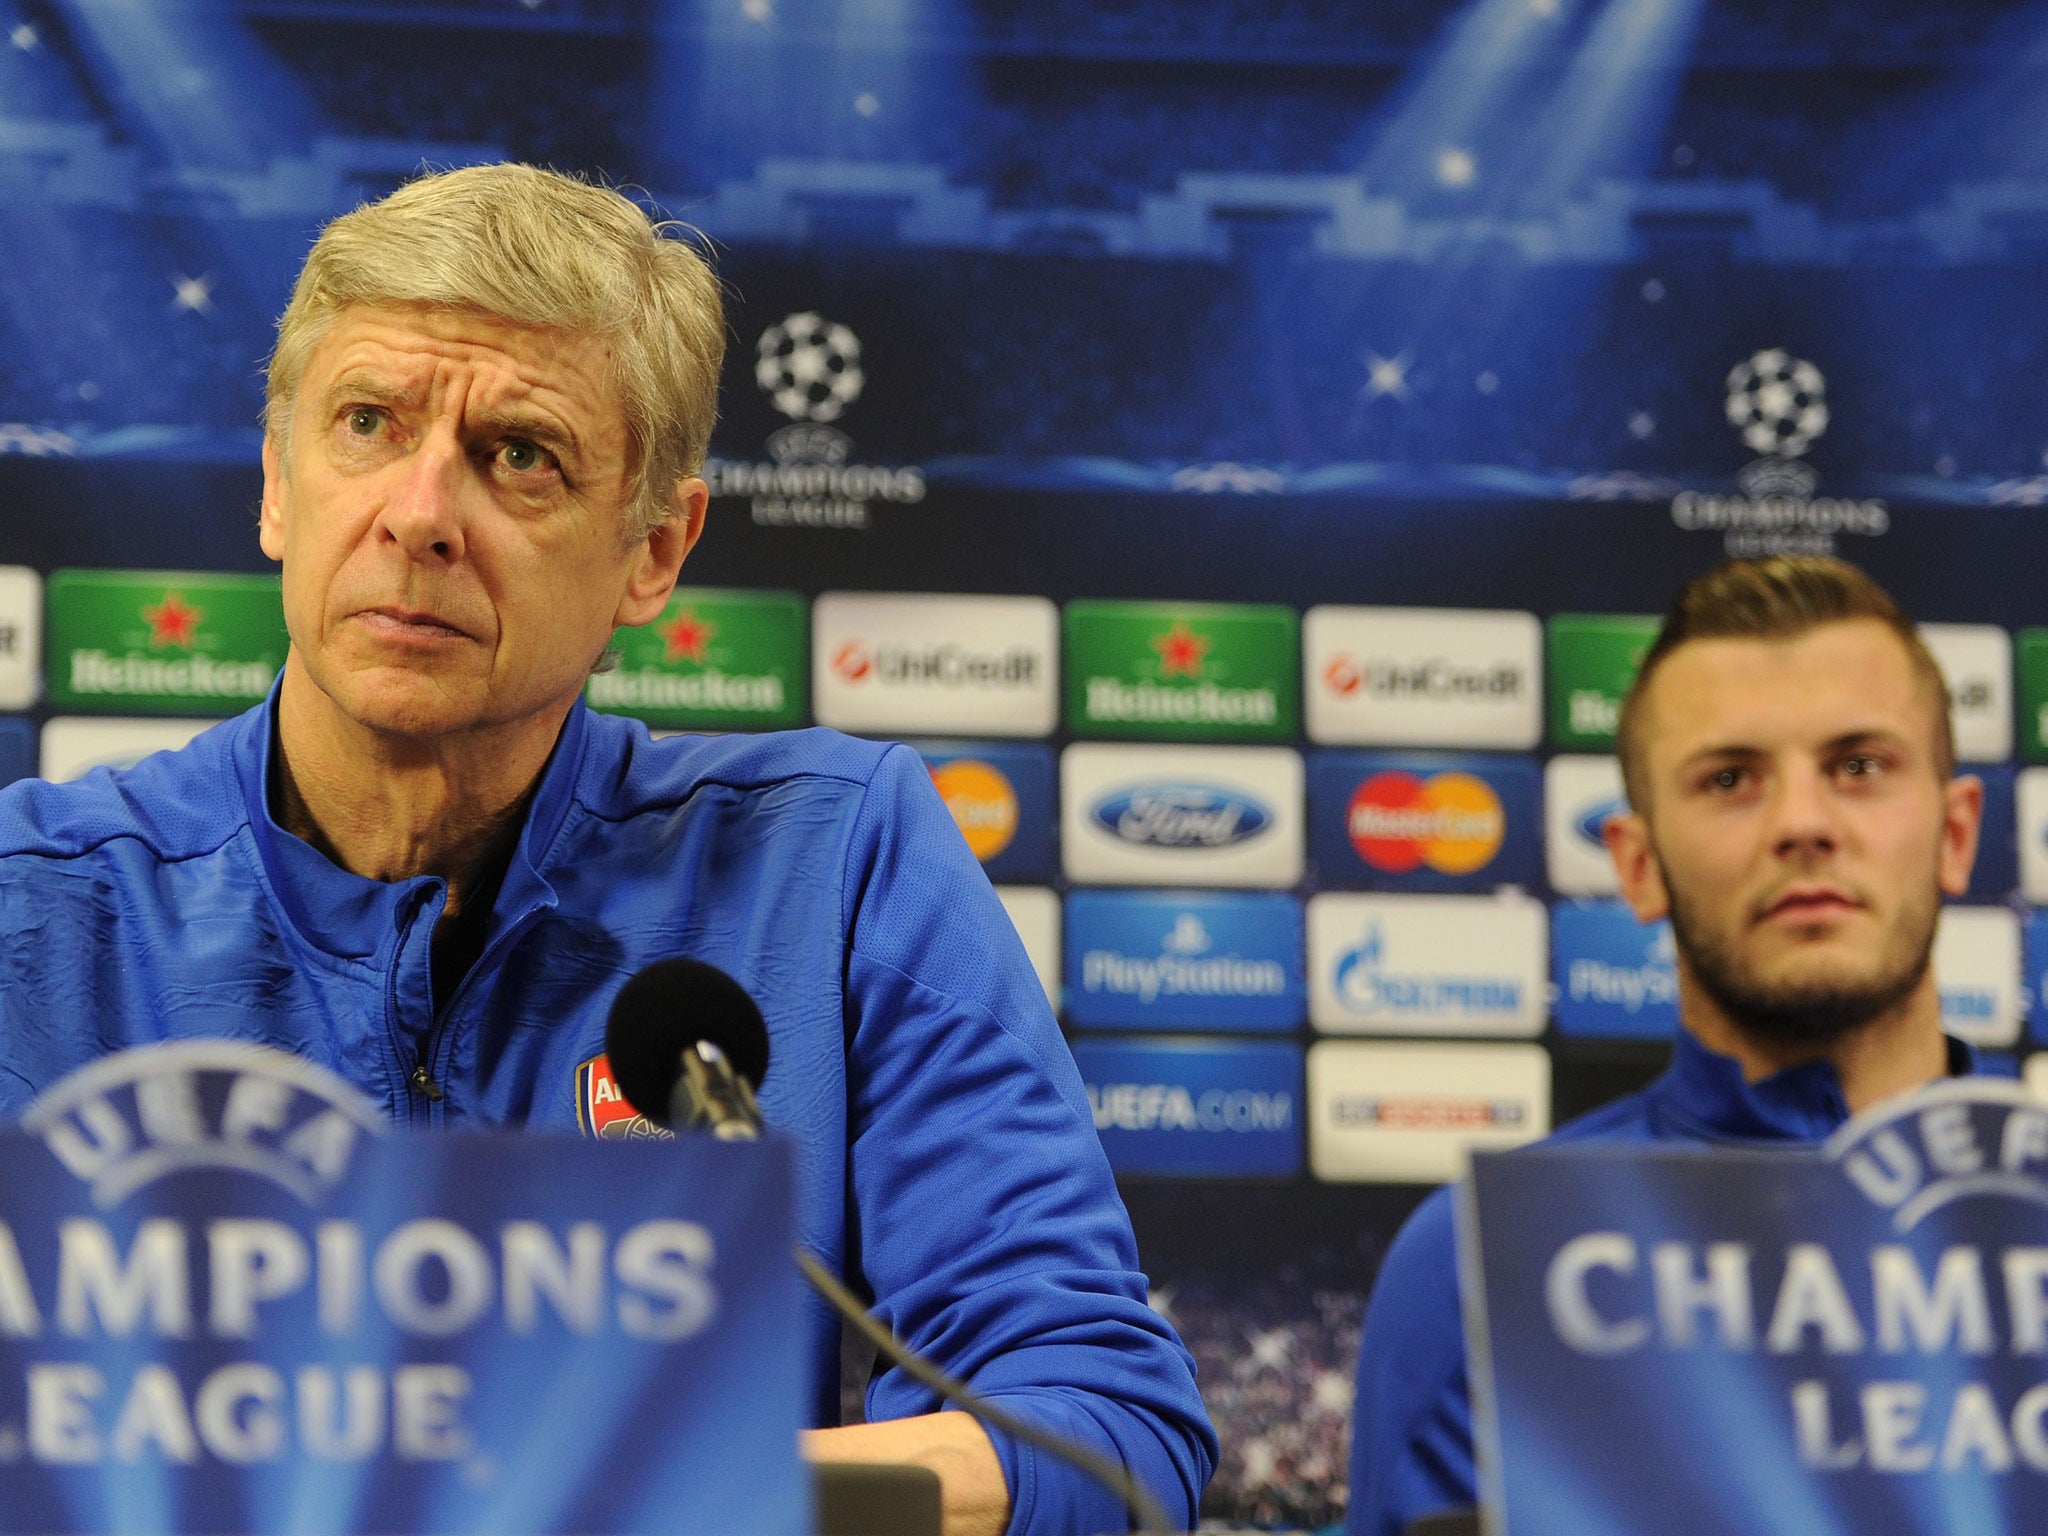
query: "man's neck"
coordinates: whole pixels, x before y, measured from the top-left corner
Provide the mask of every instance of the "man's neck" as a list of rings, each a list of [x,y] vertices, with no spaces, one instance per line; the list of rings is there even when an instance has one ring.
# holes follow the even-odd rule
[[[518,837],[528,800],[557,738],[568,708],[515,726],[424,740],[393,737],[366,729],[342,714],[299,665],[295,652],[288,661],[278,707],[278,757],[274,810],[281,827],[316,847],[341,868],[370,879],[396,881],[423,875],[440,876],[450,888],[443,918],[455,916],[473,891],[501,865]]]
[[[1736,1060],[1751,1084],[1807,1061],[1827,1060],[1834,1066],[1849,1110],[1854,1114],[1890,1097],[1948,1075],[1948,1046],[1940,1025],[1938,996],[1931,970],[1908,997],[1864,1025],[1827,1042],[1788,1041],[1759,1035],[1734,1021],[1681,968],[1680,1009],[1682,1025],[1706,1047]]]

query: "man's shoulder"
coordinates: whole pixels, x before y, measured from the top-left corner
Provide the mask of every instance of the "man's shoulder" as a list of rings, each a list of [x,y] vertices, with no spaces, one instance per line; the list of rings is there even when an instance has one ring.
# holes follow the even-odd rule
[[[657,737],[638,721],[593,713],[590,719],[592,749],[586,755],[581,788],[583,801],[600,814],[623,817],[683,802],[706,787],[718,786],[741,791],[759,791],[807,781],[865,789],[875,782],[895,744],[852,737],[824,728],[716,736],[684,735]]]
[[[1647,1088],[1607,1103],[1570,1120],[1537,1145],[1550,1145],[1608,1141],[1617,1142],[1638,1142],[1658,1139],[1653,1118],[1652,1090]]]
[[[97,767],[77,779],[61,783],[29,778],[0,789],[0,858],[79,859],[121,842],[140,844],[160,860],[190,859],[217,849],[247,823],[246,803],[234,758],[243,733],[253,728],[244,716],[203,732],[182,748],[154,753],[125,768]]]

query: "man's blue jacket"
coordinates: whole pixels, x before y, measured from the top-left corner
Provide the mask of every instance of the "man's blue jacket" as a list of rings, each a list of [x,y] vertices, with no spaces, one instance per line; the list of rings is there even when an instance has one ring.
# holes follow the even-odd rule
[[[823,732],[653,741],[642,726],[574,707],[536,790],[492,912],[482,955],[446,1001],[431,997],[430,944],[446,886],[433,876],[388,883],[353,876],[277,825],[268,807],[273,701],[120,775],[98,770],[70,786],[24,781],[0,792],[0,1116],[16,1116],[41,1089],[104,1052],[168,1038],[230,1035],[284,1048],[334,1069],[407,1125],[578,1128],[578,1069],[602,1054],[609,1002],[633,971],[663,957],[690,955],[729,971],[762,1005],[772,1044],[761,1109],[797,1143],[801,1241],[875,1297],[875,1312],[911,1344],[1013,1411],[1123,1461],[1177,1516],[1190,1520],[1218,1453],[1185,1349],[1148,1304],[1129,1223],[1096,1138],[1078,1074],[1020,941],[913,752]],[[1120,1504],[1063,1463],[998,1434],[1017,1534],[1125,1529]],[[837,1423],[838,1325],[812,1304],[813,1423]],[[893,1369],[869,1385],[870,1419],[906,1417],[938,1406],[928,1391]],[[440,1097],[413,1086],[422,1067]]]
[[[1401,1536],[1419,1516],[1476,1503],[1470,1396],[1457,1281],[1452,1192],[1447,1186],[1428,1197],[1402,1229],[1383,1262],[1367,1312],[1358,1366],[1348,1524],[1349,1536]],[[1737,1062],[1707,1048],[1681,1028],[1669,1069],[1641,1093],[1614,1102],[1563,1127],[1550,1141],[1778,1146],[1821,1143],[1848,1119],[1850,1113],[1832,1064],[1807,1062],[1750,1085]],[[1950,1040],[1950,1071],[1958,1076],[1977,1070],[1976,1057],[1967,1045]]]

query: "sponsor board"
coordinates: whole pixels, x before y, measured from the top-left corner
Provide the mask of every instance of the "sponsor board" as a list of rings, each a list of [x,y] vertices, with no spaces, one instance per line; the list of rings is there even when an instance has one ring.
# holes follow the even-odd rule
[[[584,693],[591,707],[636,717],[658,727],[709,730],[785,728],[802,724],[806,715],[805,601],[795,593],[678,587],[660,616],[648,625],[616,631],[612,644],[620,659],[614,669],[591,676]]]
[[[1648,616],[1560,614],[1552,616],[1547,627],[1547,672],[1549,688],[1550,738],[1554,746],[1569,750],[1599,749],[1612,746],[1621,705],[1642,657],[1655,637],[1660,620]]]
[[[1288,1177],[1302,1168],[1302,1054],[1292,1043],[1082,1039],[1072,1045],[1098,1134],[1113,1169],[1118,1173],[1207,1177]]]
[[[1282,742],[1297,735],[1298,637],[1294,611],[1275,605],[1187,604],[1082,600],[1066,604],[1063,621],[1067,687],[1066,722],[1073,735],[1141,739]]]
[[[2032,911],[2021,921],[2024,974],[2023,994],[2027,1008],[2030,1040],[2037,1046],[2048,1045],[2048,913]],[[2028,1058],[2030,1068],[2037,1061],[2048,1065],[2048,1054]]]
[[[1057,614],[1052,602],[1040,597],[831,592],[818,597],[812,615],[812,670],[816,718],[822,724],[858,733],[971,733],[1010,737],[1049,736],[1057,720]]]
[[[53,782],[73,780],[100,766],[121,772],[156,752],[181,748],[197,735],[220,722],[209,720],[179,720],[57,717],[46,722],[41,733],[38,776]]]
[[[1304,1016],[1302,909],[1293,895],[1076,890],[1066,898],[1066,1014],[1070,1023],[1083,1027],[1281,1031],[1295,1028]]]
[[[995,892],[1009,916],[1053,1009],[1058,1011],[1061,963],[1060,900],[1054,891],[1041,887],[997,886]]]
[[[2048,1101],[2048,1052],[2040,1052],[2029,1056],[2020,1067],[2019,1076],[2024,1086],[2039,1099]]]
[[[2008,901],[2020,887],[2019,851],[2016,811],[2016,784],[2019,770],[2009,764],[1978,764],[1964,770],[1982,781],[1983,803],[1977,850],[1964,900],[1975,902]]]
[[[1616,894],[1619,885],[1602,837],[1602,827],[1611,816],[1628,811],[1618,758],[1591,756],[1559,756],[1545,765],[1544,794],[1546,866],[1551,890],[1565,896],[1600,896]]]
[[[21,718],[0,718],[0,785],[36,775],[36,732],[31,721]]]
[[[2019,919],[2009,908],[1952,906],[1943,909],[1933,950],[1932,963],[1940,999],[1941,1024],[1944,1031],[1979,1047],[2009,1048],[2017,1041],[2022,1013],[2020,1002],[2021,949]]]
[[[1445,1043],[1321,1041],[1309,1047],[1306,1066],[1310,1167],[1323,1181],[1440,1183],[1462,1175],[1470,1151],[1511,1148],[1549,1133],[1551,1058],[1540,1046],[1524,1043]]]
[[[2030,762],[2048,762],[2048,628],[2030,628],[2018,631],[2014,638],[2020,753]]]
[[[72,570],[54,571],[47,582],[47,693],[53,707],[124,713],[230,715],[264,699],[284,662],[288,644],[277,577],[189,572]]]
[[[1541,1032],[1547,1015],[1547,913],[1541,902],[1513,892],[1489,896],[1398,896],[1321,893],[1309,899],[1306,919],[1311,1021],[1318,1030],[1346,1033],[1463,1036],[1533,1036]]]
[[[1542,734],[1541,627],[1533,613],[1511,611],[1373,608],[1329,606],[1310,608],[1301,626],[1307,738],[1319,744],[1435,746],[1527,750],[1537,745]]]
[[[1012,743],[922,743],[917,747],[940,794],[986,873],[994,882],[1030,884],[1048,881],[1054,877],[1054,756],[1050,747]]]
[[[42,579],[36,571],[17,566],[0,566],[0,709],[25,709],[36,701],[41,680],[40,651],[42,635]]]
[[[1940,666],[1948,688],[1958,759],[1970,763],[2001,763],[2013,754],[2013,652],[2006,631],[1993,625],[1923,624],[1918,630]]]
[[[1324,885],[1450,891],[1534,884],[1539,870],[1538,775],[1533,759],[1480,754],[1312,752],[1307,766],[1311,855]]]
[[[1679,1022],[1674,940],[1668,923],[1643,924],[1623,902],[1603,900],[1559,901],[1551,909],[1554,999],[1551,1014],[1561,1033],[1581,1036],[1667,1039],[1674,1033]]]
[[[1303,772],[1300,754],[1286,748],[1075,745],[1066,748],[1061,759],[1062,857],[1067,878],[1076,883],[1285,889],[1300,883],[1303,867]]]

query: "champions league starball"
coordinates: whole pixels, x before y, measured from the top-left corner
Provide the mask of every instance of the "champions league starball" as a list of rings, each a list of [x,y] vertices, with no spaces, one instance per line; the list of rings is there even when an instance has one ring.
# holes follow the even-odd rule
[[[1727,382],[1726,412],[1729,423],[1740,430],[1744,443],[1756,453],[1789,456],[1801,455],[1825,431],[1829,421],[1823,374],[1811,361],[1795,358],[1780,348],[1761,350],[1731,369]]]
[[[757,344],[756,382],[780,412],[795,421],[832,422],[861,395],[864,384],[858,337],[845,325],[826,321],[814,311],[790,314],[763,332]]]

